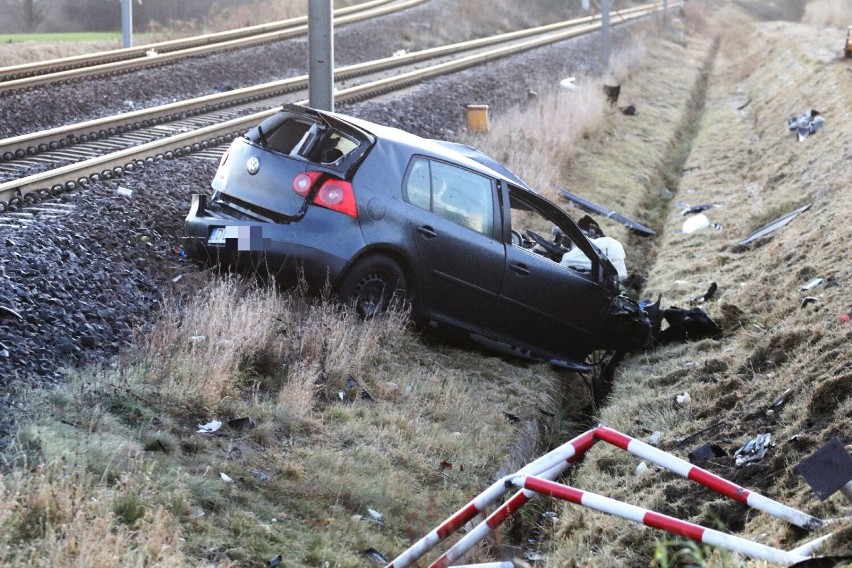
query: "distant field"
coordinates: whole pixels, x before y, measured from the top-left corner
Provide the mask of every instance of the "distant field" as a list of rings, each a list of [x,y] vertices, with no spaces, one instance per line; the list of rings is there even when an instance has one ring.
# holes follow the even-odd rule
[[[120,33],[112,32],[80,32],[78,33],[44,33],[22,34],[0,34],[0,42],[5,43],[30,42],[76,42],[83,41],[87,42],[92,41],[120,41],[122,37]],[[148,34],[137,34],[133,36],[135,40],[144,40]]]

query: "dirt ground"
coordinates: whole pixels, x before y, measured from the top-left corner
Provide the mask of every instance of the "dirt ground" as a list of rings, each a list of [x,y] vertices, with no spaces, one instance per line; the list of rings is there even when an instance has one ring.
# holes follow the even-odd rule
[[[787,14],[753,2],[711,3],[700,34],[670,35],[668,55],[651,51],[659,66],[631,78],[627,96],[643,97],[637,122],[616,125],[620,137],[633,137],[669,109],[659,88],[675,77],[694,82],[692,113],[700,119],[677,185],[652,188],[644,201],[661,211],[658,242],[647,249],[648,276],[643,296],[662,299],[662,308],[700,306],[723,327],[723,337],[664,347],[625,361],[611,396],[599,417],[602,422],[645,442],[659,431],[659,447],[683,459],[704,444],[714,444],[725,453],[701,463],[702,467],[743,486],[822,519],[849,518],[852,504],[838,492],[821,502],[794,467],[836,436],[848,451],[852,446],[852,264],[849,256],[852,171],[852,60],[843,57],[846,21],[834,28],[781,20]],[[641,476],[634,471],[641,460],[610,448],[595,448],[571,480],[575,486],[787,550],[833,530],[839,533],[823,549],[826,554],[852,554],[849,524],[807,532],[730,501],[653,465]],[[768,564],[700,547],[685,547],[674,537],[570,505],[560,512],[556,533],[557,547],[548,565],[587,566],[693,565],[756,566]],[[738,468],[734,453],[758,434],[771,434],[771,444],[764,458]],[[787,127],[787,118],[811,111],[819,111],[825,126],[801,141]],[[744,247],[739,244],[746,236],[775,219],[803,207],[809,207],[785,227]],[[689,235],[682,231],[687,206],[712,205],[704,212],[711,226]],[[718,289],[706,302],[698,300],[714,282]],[[648,207],[634,211],[653,220],[655,213]],[[628,207],[636,195],[619,197]],[[680,60],[680,70],[667,57]]]

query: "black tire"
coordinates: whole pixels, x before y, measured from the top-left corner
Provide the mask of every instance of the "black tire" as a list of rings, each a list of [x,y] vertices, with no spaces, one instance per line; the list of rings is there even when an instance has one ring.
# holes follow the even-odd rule
[[[385,256],[371,256],[360,260],[350,269],[343,279],[339,288],[339,296],[345,302],[353,304],[358,314],[365,319],[379,315],[387,311],[394,302],[404,302],[407,298],[407,283],[405,274],[401,267],[393,260]]]

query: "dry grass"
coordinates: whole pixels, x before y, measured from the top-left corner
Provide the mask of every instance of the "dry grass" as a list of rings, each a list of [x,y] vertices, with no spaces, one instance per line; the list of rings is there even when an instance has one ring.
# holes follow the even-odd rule
[[[664,210],[655,263],[649,269],[645,296],[662,294],[664,305],[686,305],[715,281],[721,291],[704,308],[726,328],[723,340],[669,346],[625,362],[609,404],[599,415],[604,423],[641,439],[660,430],[662,448],[680,457],[704,443],[716,443],[732,452],[759,432],[771,432],[778,445],[763,462],[738,470],[730,457],[712,461],[707,468],[751,489],[824,518],[838,517],[846,511],[839,496],[819,504],[792,466],[836,435],[848,444],[852,393],[847,387],[852,329],[841,324],[838,316],[851,310],[848,295],[851,274],[840,248],[850,239],[849,225],[838,221],[852,205],[846,190],[852,176],[845,148],[852,133],[845,117],[851,93],[845,67],[828,36],[805,26],[777,23],[754,24],[745,13],[728,9],[708,17],[707,32],[723,34],[720,51],[711,72],[701,130],[696,132],[674,199],[684,204],[714,203],[720,206],[707,214],[724,229],[685,236],[679,232],[684,219],[673,202]],[[595,448],[572,482],[579,487],[788,549],[803,541],[803,535],[764,514],[753,512],[662,471],[634,476],[638,459],[611,449]],[[677,565],[672,557],[683,543],[623,521],[569,506],[559,529],[564,539],[550,560],[551,565],[610,566]],[[804,202],[815,204],[809,213],[752,250],[738,253],[733,245],[757,226]],[[782,127],[788,115],[803,112],[811,103],[832,119],[833,127],[799,144]],[[656,85],[674,87],[667,74],[679,75],[685,88],[693,84],[682,68],[664,65],[642,82],[655,119],[659,121],[671,90],[655,91]],[[818,289],[816,309],[800,309],[800,286],[817,275],[838,285]],[[711,554],[692,548],[690,554],[702,554],[701,566],[767,566],[718,552]],[[620,170],[624,158],[600,154],[596,163],[603,169]],[[770,403],[789,388],[793,394],[780,411],[767,412]],[[688,68],[697,66],[702,52],[679,51]],[[848,555],[848,543],[837,539],[826,552]],[[717,425],[681,448],[677,440]],[[677,404],[676,395],[689,391],[690,403]],[[701,45],[702,39],[690,36],[684,45]],[[643,125],[635,123],[626,135],[633,136]]]
[[[802,18],[802,22],[810,24],[840,28],[844,28],[852,22],[852,1],[848,0],[811,0],[806,4],[804,14]]]
[[[421,343],[408,329],[403,311],[365,322],[336,304],[282,294],[232,279],[218,281],[187,305],[169,304],[158,323],[115,368],[90,370],[70,376],[67,384],[53,391],[34,393],[26,404],[29,416],[5,456],[8,473],[0,483],[5,499],[0,511],[1,542],[10,543],[3,565],[98,565],[259,564],[286,552],[285,566],[362,565],[361,551],[372,547],[391,553],[465,502],[470,488],[485,486],[493,473],[513,460],[515,439],[522,428],[507,420],[505,412],[520,418],[522,425],[534,424],[542,411],[552,414],[587,403],[585,387],[566,391],[563,377],[548,367],[510,364],[494,357]],[[254,428],[224,425],[216,434],[198,434],[196,424],[251,416]],[[370,508],[384,514],[384,529],[362,518]]]

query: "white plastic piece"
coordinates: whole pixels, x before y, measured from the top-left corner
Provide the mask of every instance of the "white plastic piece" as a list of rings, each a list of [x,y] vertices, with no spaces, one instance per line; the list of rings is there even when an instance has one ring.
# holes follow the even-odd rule
[[[707,216],[703,214],[697,214],[686,219],[683,224],[682,228],[682,232],[686,234],[694,233],[710,227],[710,222]]]
[[[624,278],[628,275],[625,262],[626,256],[624,249],[621,243],[615,239],[610,237],[602,237],[595,239],[590,239],[593,244],[604,254],[617,270],[619,277]],[[591,261],[577,246],[570,251],[564,254],[560,263],[561,265],[575,269],[588,271],[591,270]]]
[[[222,422],[217,420],[213,420],[207,424],[201,425],[203,424],[198,424],[198,428],[197,433],[212,433],[217,431],[222,426]]]

